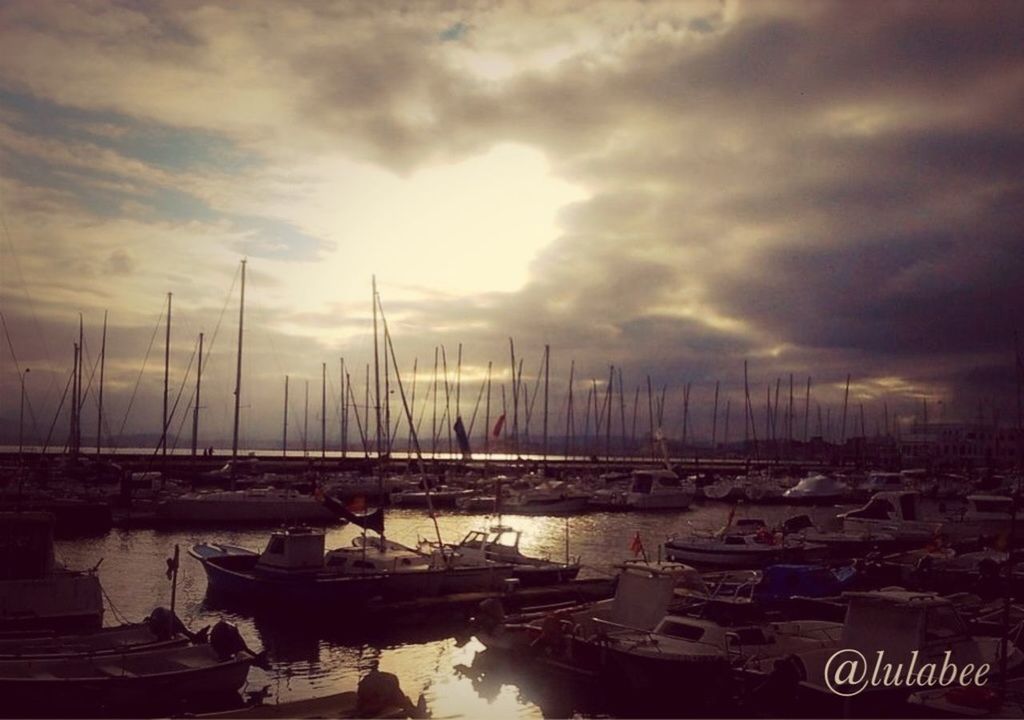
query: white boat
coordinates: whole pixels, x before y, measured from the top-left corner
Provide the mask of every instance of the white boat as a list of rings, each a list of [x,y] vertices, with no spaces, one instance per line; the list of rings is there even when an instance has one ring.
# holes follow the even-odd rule
[[[967,496],[965,509],[959,514],[947,517],[943,525],[943,533],[955,540],[961,540],[980,537],[992,537],[1009,534],[1011,526],[1013,524],[1015,537],[1019,540],[1024,534],[1024,518],[1019,519],[1015,524],[1011,522],[1014,498],[998,495],[974,494]]]
[[[0,512],[0,631],[40,631],[73,632],[101,628],[104,609],[101,586],[95,571],[76,571],[68,569],[54,560],[53,535],[54,517],[48,513],[32,512]]]
[[[912,661],[918,669],[933,662],[940,668],[945,660],[961,669],[970,663],[975,668],[988,663],[991,677],[999,673],[1001,637],[973,637],[951,601],[932,593],[920,593],[897,589],[887,589],[882,591],[844,593],[849,602],[839,646],[873,662],[880,654],[884,662],[894,667],[899,663],[908,668]],[[907,686],[873,686],[870,682],[856,688],[841,685],[841,678],[826,678],[827,668],[834,650],[828,649],[795,654],[805,679],[799,683],[831,701],[848,701],[866,708],[883,697],[890,708],[895,695],[905,698],[915,689]],[[1007,671],[1012,671],[1024,662],[1024,653],[1010,641],[1006,662]],[[847,699],[835,693],[856,691]],[[848,712],[857,709],[847,705]]]
[[[579,558],[562,563],[545,558],[538,558],[524,555],[519,548],[521,531],[505,526],[493,526],[489,532],[471,530],[458,545],[447,545],[447,561],[455,567],[500,563],[512,565],[512,575],[525,587],[568,582],[577,576],[581,568]],[[437,546],[425,541],[424,545],[433,551]]]
[[[922,519],[919,501],[920,495],[915,491],[888,491],[876,493],[862,508],[842,513],[837,516],[842,522],[843,531],[852,532],[864,532],[891,535],[897,542],[926,543],[942,532],[942,522]]]
[[[703,488],[703,493],[705,498],[713,500],[728,501],[735,501],[745,499],[745,494],[744,489],[746,482],[746,478],[742,477],[736,478],[721,478]]]
[[[801,480],[793,487],[783,492],[783,498],[786,502],[805,504],[830,504],[840,502],[850,497],[851,492],[849,486],[840,480],[832,476],[820,474],[814,474]]]
[[[585,512],[589,506],[590,493],[577,489],[564,481],[552,480],[545,480],[529,488],[514,491],[509,498],[502,503],[502,511],[508,514],[533,515],[559,515]]]
[[[331,524],[339,522],[337,515],[326,508],[317,498],[291,490],[272,488],[253,488],[243,490],[190,493],[160,502],[156,507],[157,519],[164,522],[204,524],[234,523],[241,524]]]
[[[860,497],[870,497],[880,492],[898,492],[912,489],[907,477],[900,473],[890,472],[873,471],[868,473],[865,479],[857,486],[856,491]]]
[[[689,507],[695,495],[695,486],[692,480],[680,478],[674,471],[667,469],[638,469],[633,471],[629,477],[630,483],[627,489],[604,489],[596,491],[591,497],[590,504],[597,509],[608,510],[681,510]]]
[[[783,562],[808,562],[823,558],[827,552],[824,545],[807,542],[797,537],[784,536],[764,528],[762,522],[760,531],[752,532],[742,527],[729,529],[712,536],[675,536],[666,541],[664,545],[665,555],[670,561],[705,567],[755,568]]]
[[[816,527],[808,515],[798,515],[783,521],[782,528],[787,535],[799,538],[807,542],[824,545],[830,557],[841,557],[846,558],[861,557],[872,551],[886,548],[895,544],[896,539],[892,534],[869,531],[853,531],[849,530],[829,531]]]

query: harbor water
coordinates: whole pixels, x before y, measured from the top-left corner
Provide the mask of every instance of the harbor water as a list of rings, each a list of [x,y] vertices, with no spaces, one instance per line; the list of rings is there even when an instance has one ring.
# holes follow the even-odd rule
[[[106,597],[105,625],[142,620],[155,606],[171,604],[171,585],[165,571],[176,544],[180,546],[181,556],[176,595],[176,613],[194,631],[223,618],[237,625],[252,650],[267,649],[268,669],[252,668],[243,695],[261,697],[266,704],[302,699],[355,689],[360,678],[373,669],[394,673],[414,703],[421,694],[434,718],[507,717],[563,717],[578,713],[584,715],[616,714],[589,688],[576,688],[571,681],[490,655],[462,623],[377,621],[370,627],[365,619],[339,614],[313,617],[300,606],[270,615],[217,605],[206,593],[207,581],[201,565],[186,553],[197,542],[216,542],[262,551],[270,532],[266,529],[228,530],[192,528],[175,530],[116,529],[101,537],[59,541],[55,547],[60,560],[73,569],[97,566]],[[580,558],[584,566],[581,578],[613,575],[615,564],[634,557],[630,547],[638,532],[649,559],[658,559],[660,544],[670,535],[715,530],[725,524],[733,506],[705,501],[680,512],[648,513],[594,513],[569,518],[504,516],[501,523],[523,531],[521,548],[525,553],[560,560],[567,555]],[[437,515],[437,528],[424,510],[391,510],[387,516],[387,537],[412,546],[421,538],[436,540],[438,529],[445,542],[458,542],[467,532],[491,526],[498,518],[454,513]],[[841,507],[740,506],[734,517],[758,517],[772,523],[806,511],[819,525],[832,526]],[[328,530],[327,548],[349,545],[360,530],[349,526]]]

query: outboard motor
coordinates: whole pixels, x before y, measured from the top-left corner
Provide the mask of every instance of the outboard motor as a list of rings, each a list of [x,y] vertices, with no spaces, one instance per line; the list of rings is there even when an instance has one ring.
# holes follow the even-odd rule
[[[183,624],[178,617],[167,608],[162,606],[154,609],[145,620],[149,628],[160,641],[165,641],[170,639],[177,634],[184,634],[191,638],[192,635]]]
[[[209,643],[221,660],[228,660],[240,652],[244,652],[253,657],[253,663],[259,667],[266,667],[267,663],[266,652],[255,653],[247,645],[235,625],[221,619],[212,628],[209,633]]]
[[[478,614],[474,620],[476,626],[486,631],[491,632],[502,625],[505,619],[505,613],[501,601],[496,598],[490,598],[481,602],[478,608]]]

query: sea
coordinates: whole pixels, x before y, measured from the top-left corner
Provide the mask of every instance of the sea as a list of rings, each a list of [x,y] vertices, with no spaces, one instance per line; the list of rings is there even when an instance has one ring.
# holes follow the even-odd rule
[[[67,566],[75,569],[96,567],[106,595],[105,625],[143,620],[156,606],[171,606],[172,583],[167,578],[167,562],[178,546],[181,558],[175,593],[176,613],[193,631],[223,619],[235,624],[252,650],[267,650],[268,669],[252,668],[241,697],[273,704],[355,690],[360,679],[373,669],[394,673],[413,704],[422,696],[433,718],[528,718],[614,715],[594,691],[531,667],[528,661],[510,662],[485,650],[464,624],[438,623],[403,624],[380,621],[374,626],[342,612],[312,617],[299,606],[270,615],[222,606],[207,596],[207,581],[201,565],[186,553],[194,544],[212,541],[262,551],[270,534],[267,529],[226,530],[191,528],[178,530],[116,529],[101,537],[57,541],[56,553]],[[649,513],[594,513],[571,517],[502,516],[501,523],[522,531],[521,549],[528,554],[560,560],[579,557],[584,567],[581,578],[614,575],[616,564],[634,558],[634,540],[638,535],[649,559],[659,559],[661,543],[670,536],[717,530],[726,523],[733,506],[704,500],[684,511]],[[470,531],[488,528],[498,517],[438,512],[435,523],[423,509],[396,509],[387,511],[386,532],[389,538],[411,546],[422,538],[458,542]],[[835,527],[835,515],[847,507],[739,506],[734,518],[757,517],[772,523],[806,512],[821,526]],[[360,530],[347,526],[328,530],[327,548],[350,545]]]

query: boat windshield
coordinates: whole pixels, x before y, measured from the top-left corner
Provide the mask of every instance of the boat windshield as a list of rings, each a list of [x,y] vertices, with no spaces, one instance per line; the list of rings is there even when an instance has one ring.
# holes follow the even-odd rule
[[[691,641],[698,641],[705,635],[705,629],[701,627],[673,621],[666,620],[662,622],[656,632],[668,636]]]

